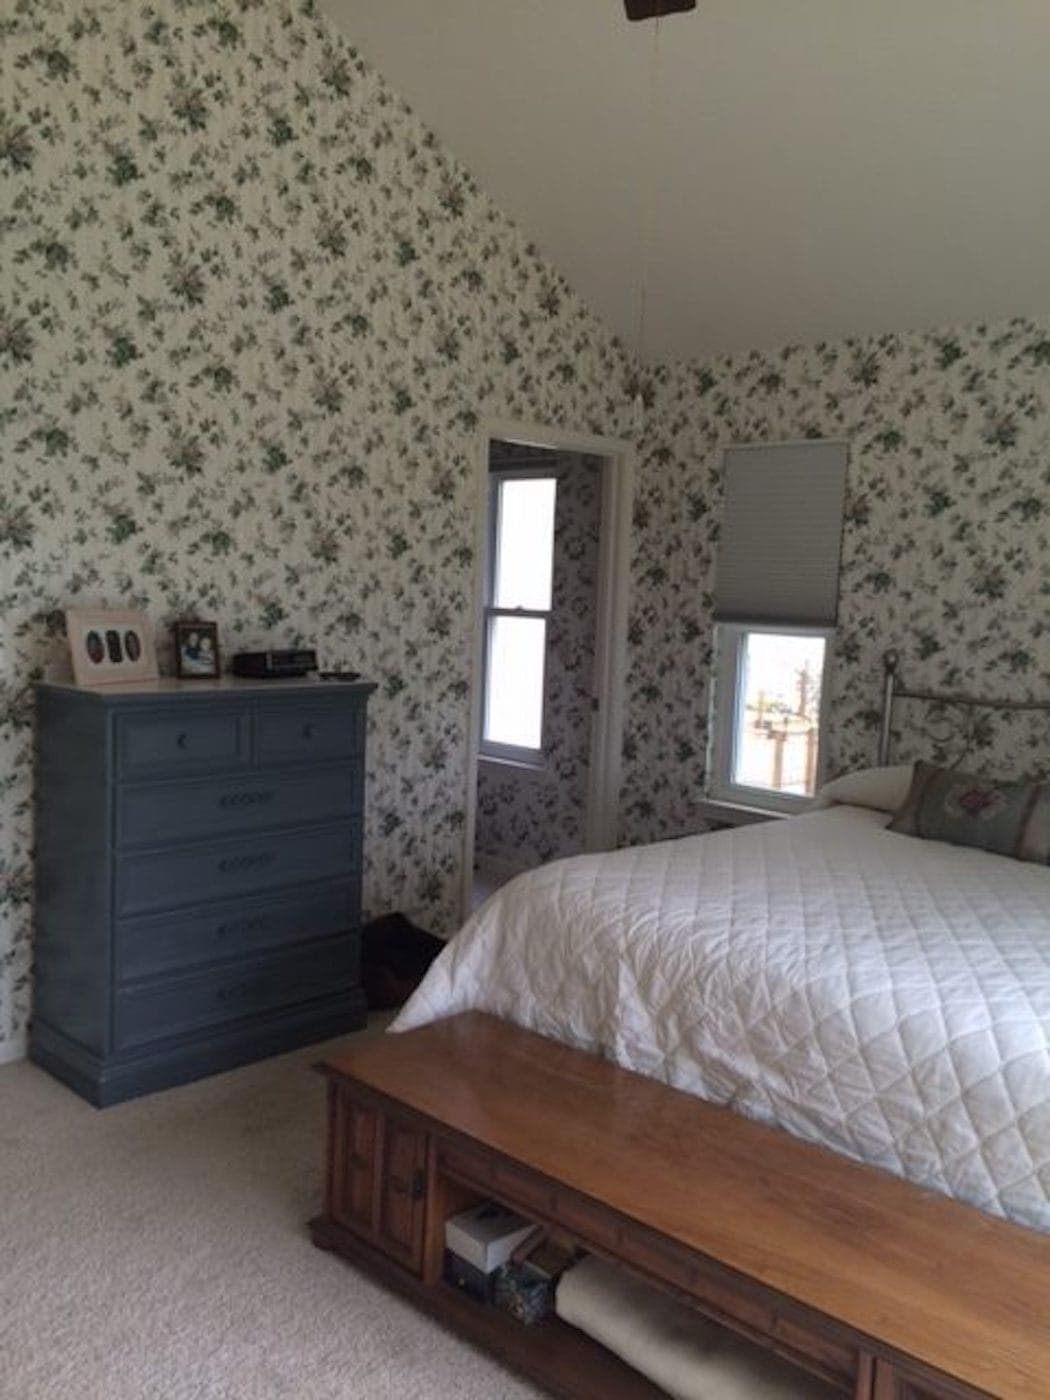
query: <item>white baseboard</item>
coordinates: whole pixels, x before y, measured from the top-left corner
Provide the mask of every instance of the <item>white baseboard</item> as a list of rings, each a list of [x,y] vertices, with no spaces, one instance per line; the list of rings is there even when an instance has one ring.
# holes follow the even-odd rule
[[[22,1040],[17,1040],[7,1044],[0,1044],[0,1065],[26,1058],[27,1048]]]

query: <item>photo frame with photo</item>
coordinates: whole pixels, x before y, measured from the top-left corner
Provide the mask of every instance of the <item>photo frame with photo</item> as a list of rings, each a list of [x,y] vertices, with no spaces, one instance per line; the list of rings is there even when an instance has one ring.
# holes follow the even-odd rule
[[[176,622],[173,626],[173,638],[176,672],[179,679],[218,679],[220,675],[220,660],[218,626],[214,621],[187,620]]]
[[[129,682],[157,680],[158,674],[152,627],[146,614],[139,610],[82,609],[66,609],[65,620],[74,680],[77,686],[90,687]]]

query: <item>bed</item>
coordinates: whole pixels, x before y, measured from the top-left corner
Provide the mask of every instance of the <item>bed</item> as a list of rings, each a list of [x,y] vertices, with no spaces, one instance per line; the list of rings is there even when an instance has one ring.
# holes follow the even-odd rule
[[[517,878],[479,909],[439,958],[394,1025],[400,1031],[471,1008],[485,1011],[607,1058],[797,1135],[1030,1227],[1050,1232],[1050,867],[887,831],[888,811],[840,803],[801,816],[638,848],[561,860]]]

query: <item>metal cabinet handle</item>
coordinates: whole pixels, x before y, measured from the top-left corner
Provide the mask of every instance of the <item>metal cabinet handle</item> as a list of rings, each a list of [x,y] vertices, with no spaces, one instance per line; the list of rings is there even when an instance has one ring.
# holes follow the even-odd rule
[[[218,805],[223,808],[238,808],[263,805],[273,800],[274,795],[273,791],[249,791],[233,792],[222,794],[218,800]]]
[[[257,855],[245,855],[226,857],[219,860],[217,867],[221,873],[234,873],[246,871],[255,868],[262,868],[272,863],[275,857],[273,852],[264,852]]]
[[[261,984],[248,981],[243,981],[220,988],[217,994],[217,1000],[221,1002],[238,1001],[251,994]]]
[[[220,939],[239,933],[249,933],[265,927],[265,918],[260,915],[256,916],[230,920],[217,926],[215,930],[215,936]]]
[[[426,1173],[423,1169],[416,1169],[407,1180],[392,1176],[387,1177],[387,1186],[395,1194],[405,1196],[414,1201],[420,1200],[425,1196],[427,1180]]]

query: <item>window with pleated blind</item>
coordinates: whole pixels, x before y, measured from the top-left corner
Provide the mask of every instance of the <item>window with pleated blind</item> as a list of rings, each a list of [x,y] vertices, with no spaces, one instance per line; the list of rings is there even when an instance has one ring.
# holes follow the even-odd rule
[[[774,812],[796,811],[814,795],[821,778],[824,746],[828,660],[838,612],[839,570],[848,452],[845,442],[810,441],[801,443],[740,445],[725,452],[725,497],[715,585],[715,671],[711,710],[708,795],[717,801]]]

